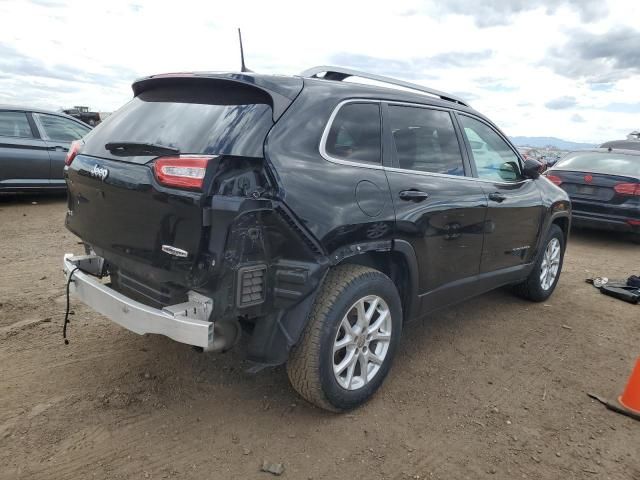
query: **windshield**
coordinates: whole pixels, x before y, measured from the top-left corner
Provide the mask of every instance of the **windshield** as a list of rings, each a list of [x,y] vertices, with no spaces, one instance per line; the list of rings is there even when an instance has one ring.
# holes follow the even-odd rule
[[[177,149],[183,154],[233,155],[251,157],[262,157],[265,136],[273,124],[271,107],[261,93],[244,88],[220,88],[187,87],[183,85],[157,88],[140,94],[108,118],[85,137],[86,144],[82,151],[83,154],[142,163],[148,162],[153,155],[123,157],[105,148],[106,143],[129,142],[160,145]]]
[[[553,170],[569,170],[614,175],[633,176],[640,177],[640,155],[633,155],[604,152],[586,152],[582,153],[579,152],[570,154],[559,162]]]

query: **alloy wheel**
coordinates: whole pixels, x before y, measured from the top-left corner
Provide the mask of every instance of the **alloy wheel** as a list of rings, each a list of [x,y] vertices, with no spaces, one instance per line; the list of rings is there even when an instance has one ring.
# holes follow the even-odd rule
[[[540,283],[543,290],[549,290],[554,283],[559,271],[561,252],[561,247],[558,239],[554,237],[549,242],[544,252],[540,270]]]
[[[390,310],[386,302],[380,296],[372,295],[360,299],[353,304],[341,321],[334,341],[333,352],[333,371],[338,384],[346,390],[356,390],[365,386],[376,376],[384,362],[389,348],[391,337],[392,323]]]

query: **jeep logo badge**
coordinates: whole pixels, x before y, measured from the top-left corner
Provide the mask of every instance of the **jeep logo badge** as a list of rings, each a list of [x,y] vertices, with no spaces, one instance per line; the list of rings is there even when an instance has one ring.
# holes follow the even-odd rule
[[[99,179],[103,181],[108,177],[109,171],[107,168],[99,166],[98,164],[95,164],[93,168],[90,172],[91,176],[92,176]]]

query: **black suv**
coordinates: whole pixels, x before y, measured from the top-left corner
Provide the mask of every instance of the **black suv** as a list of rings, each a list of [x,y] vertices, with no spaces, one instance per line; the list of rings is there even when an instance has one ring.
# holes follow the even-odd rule
[[[404,322],[425,316],[437,309],[505,285],[532,301],[545,301],[558,283],[570,224],[570,203],[565,192],[540,175],[543,168],[536,160],[525,160],[494,124],[454,96],[405,82],[337,67],[317,67],[294,77],[238,73],[158,74],[133,83],[134,98],[70,149],[65,171],[69,194],[66,225],[86,243],[86,255],[65,254],[64,265],[73,293],[85,303],[137,334],[156,333],[213,352],[231,348],[243,332],[248,337],[247,356],[259,366],[286,364],[291,383],[303,397],[322,408],[337,411],[353,408],[367,400],[383,382],[398,347]],[[387,87],[344,82],[350,76],[385,82]]]

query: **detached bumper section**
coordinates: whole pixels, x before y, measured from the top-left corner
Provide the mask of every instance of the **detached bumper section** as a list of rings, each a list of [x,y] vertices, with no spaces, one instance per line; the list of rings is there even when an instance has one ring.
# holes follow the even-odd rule
[[[104,259],[95,255],[76,256],[65,253],[63,263],[64,271],[67,278],[71,275],[70,291],[76,298],[121,326],[137,334],[158,334],[166,336],[178,342],[199,347],[208,350],[214,350],[214,323],[209,321],[213,307],[213,300],[194,291],[188,292],[188,302],[168,306],[161,309],[151,307],[131,299],[100,282],[98,278],[103,268]]]

